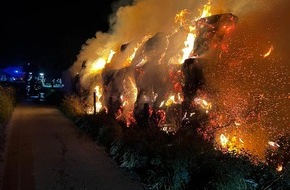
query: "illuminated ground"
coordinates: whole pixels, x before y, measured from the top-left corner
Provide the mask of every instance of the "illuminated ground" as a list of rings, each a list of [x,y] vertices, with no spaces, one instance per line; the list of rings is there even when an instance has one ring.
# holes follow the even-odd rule
[[[67,119],[55,108],[50,106],[35,104],[31,101],[26,101],[17,106],[8,127],[8,136],[6,152],[4,173],[2,184],[2,189],[27,189],[31,190],[35,189],[39,189],[43,190],[48,189],[101,189],[105,190],[118,189],[130,190],[131,189],[144,189],[138,183],[134,181],[120,169],[117,166],[108,156],[103,149],[99,147],[90,139],[85,136],[78,133],[71,122]]]

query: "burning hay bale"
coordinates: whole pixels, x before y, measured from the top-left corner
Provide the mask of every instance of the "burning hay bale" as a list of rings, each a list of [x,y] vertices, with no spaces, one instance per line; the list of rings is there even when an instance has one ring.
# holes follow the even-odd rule
[[[103,95],[104,93],[104,101],[105,105],[108,109],[108,112],[113,115],[117,114],[118,110],[122,107],[122,104],[124,104],[124,98],[131,98],[128,96],[133,95],[128,91],[128,87],[126,86],[126,82],[130,80],[130,76],[132,77],[133,73],[132,69],[130,67],[126,67],[118,70],[113,70],[103,71],[102,76],[102,77],[104,89]]]
[[[203,65],[208,64],[206,60],[206,53],[215,49],[227,33],[234,28],[237,21],[237,17],[230,13],[201,18],[196,21],[196,38],[191,39],[192,49],[190,56],[181,63],[172,64],[172,58],[169,53],[174,44],[169,43],[175,40],[165,33],[157,33],[152,36],[145,37],[142,43],[136,44],[134,49],[134,43],[125,43],[121,45],[118,51],[113,51],[113,54],[107,58],[107,65],[104,61],[100,66],[104,67],[98,75],[96,81],[102,81],[102,84],[97,85],[102,97],[98,104],[107,109],[108,113],[117,119],[127,122],[128,126],[135,120],[135,124],[141,126],[145,123],[163,128],[163,126],[174,125],[182,126],[183,118],[193,114],[197,111],[196,105],[206,106],[196,102],[197,92],[202,89],[206,82],[203,73]],[[127,66],[120,67],[120,62]],[[88,69],[82,67],[83,72]]]
[[[225,14],[220,14],[214,15],[207,17],[201,18],[196,22],[197,32],[197,36],[195,40],[195,44],[194,51],[196,55],[204,57],[205,56],[204,54],[209,52],[217,48],[218,46],[222,41],[225,35],[230,32],[234,29],[236,24],[238,21],[238,17],[234,15],[231,13],[223,13]]]

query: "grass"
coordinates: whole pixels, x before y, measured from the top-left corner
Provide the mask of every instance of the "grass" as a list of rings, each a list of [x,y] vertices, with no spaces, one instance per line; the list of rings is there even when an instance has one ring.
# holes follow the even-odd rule
[[[290,189],[290,182],[289,159],[284,159],[285,167],[282,172],[277,172],[275,167],[272,167],[269,163],[253,162],[255,157],[246,153],[240,155],[236,155],[231,153],[225,153],[215,149],[214,145],[210,142],[205,141],[196,131],[197,126],[189,126],[176,132],[175,134],[166,133],[160,130],[155,126],[149,126],[144,128],[132,127],[127,127],[123,124],[118,122],[113,118],[108,116],[105,111],[99,113],[95,115],[86,115],[81,98],[75,95],[69,95],[64,99],[61,110],[76,123],[78,127],[94,139],[99,144],[105,147],[113,159],[123,168],[138,175],[141,182],[147,185],[150,189],[163,190],[203,190],[207,189],[214,190],[242,190],[246,189],[253,190]],[[284,137],[283,141],[288,141],[288,148],[290,140]],[[290,155],[284,153],[283,158]]]
[[[17,88],[14,88],[16,87],[8,84],[9,83],[2,84],[1,82],[0,87],[0,166],[2,169],[3,163],[3,155],[5,148],[6,139],[6,135],[7,123],[11,117],[16,104],[19,99],[19,97],[17,98],[16,96]],[[2,171],[0,175],[2,176],[4,171],[2,170],[0,171]]]

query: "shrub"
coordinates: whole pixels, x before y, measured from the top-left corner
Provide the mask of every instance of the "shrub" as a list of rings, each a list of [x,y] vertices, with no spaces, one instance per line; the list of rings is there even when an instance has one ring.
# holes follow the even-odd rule
[[[76,122],[77,118],[78,118],[86,114],[85,109],[85,101],[79,96],[75,94],[69,94],[65,95],[60,105],[60,110],[68,117],[75,120]]]
[[[248,190],[289,188],[290,184],[289,177],[289,166],[285,166],[285,170],[282,175],[264,163],[254,163],[255,157],[245,153],[241,155],[237,155],[232,153],[225,153],[215,149],[212,143],[204,140],[202,136],[196,130],[198,126],[188,126],[181,128],[174,134],[164,132],[153,126],[148,126],[143,128],[135,126],[129,128],[113,119],[103,111],[94,115],[86,115],[83,107],[82,99],[74,95],[65,97],[62,106],[62,110],[71,117],[76,117],[75,121],[80,128],[94,138],[99,144],[104,146],[109,151],[112,158],[116,160],[119,165],[129,171],[139,176],[142,182],[146,184],[150,189],[159,190],[185,190],[193,189],[197,190],[210,189],[250,189]],[[282,150],[284,162],[288,161],[289,155],[288,146]],[[287,142],[290,140],[285,138],[280,141]]]
[[[109,118],[108,119],[104,119],[107,117],[102,117],[104,118],[98,121],[100,121],[102,125],[99,129],[99,133],[97,137],[97,139],[98,143],[106,147],[108,151],[111,147],[114,141],[116,141],[121,138],[122,134],[122,130],[120,125],[115,121],[114,120]],[[100,112],[99,114],[96,115],[100,115]]]
[[[9,120],[14,109],[16,103],[15,94],[15,89],[11,87],[4,87],[0,86],[0,108],[1,106],[0,113],[0,123],[2,124],[8,121]]]
[[[6,122],[10,119],[15,106],[16,105],[15,88],[11,87],[4,87],[0,86],[0,157],[2,157],[2,154],[4,150],[5,145],[4,147],[6,136]]]

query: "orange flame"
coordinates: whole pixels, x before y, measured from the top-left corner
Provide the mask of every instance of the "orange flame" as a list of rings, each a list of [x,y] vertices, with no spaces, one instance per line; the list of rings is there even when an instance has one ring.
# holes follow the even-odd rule
[[[212,104],[209,102],[201,98],[195,98],[194,101],[195,104],[200,106],[200,107],[206,111],[207,114],[212,107]]]
[[[171,106],[173,104],[181,104],[183,100],[183,98],[180,93],[177,93],[177,95],[173,95],[169,96],[170,97],[166,100],[162,101],[159,107],[163,107],[165,105],[167,107]]]
[[[283,165],[280,163],[279,163],[276,168],[277,171],[280,172],[283,170]]]
[[[203,10],[201,12],[201,16],[198,18],[208,17],[206,16],[211,16],[210,10],[211,8],[211,3],[209,0],[207,4],[203,6]]]
[[[130,77],[129,76],[129,80],[133,90],[133,102],[135,102],[137,98],[138,93],[138,89],[137,89],[135,81],[132,81],[134,80]]]
[[[124,63],[123,66],[127,66],[131,65],[132,60],[134,59],[137,51],[151,36],[152,38],[152,35],[147,35],[140,41],[142,42],[137,43],[135,47],[133,48],[133,52],[129,55],[127,59],[127,63]],[[145,61],[144,62],[144,63],[141,61],[143,63],[139,63],[136,65],[140,66],[144,64],[147,60]]]
[[[103,68],[104,68],[106,64],[106,60],[102,58],[101,58],[97,59],[97,60],[93,62],[91,69],[93,72],[101,72]]]
[[[108,57],[106,62],[109,63],[110,63],[113,57],[116,52],[112,50],[110,50],[110,53]]]
[[[98,85],[95,87],[96,97],[96,103],[95,104],[96,108],[96,112],[99,112],[102,108],[101,98],[102,96],[102,90]]]
[[[128,62],[131,63],[135,56],[138,49],[140,45],[137,44],[137,47],[135,47],[133,52],[127,59]]]
[[[227,137],[223,134],[221,134],[219,138],[219,142],[223,150],[225,150],[231,152],[235,154],[240,152],[242,150],[244,142],[241,138],[237,138],[236,136],[229,137],[229,136]]]
[[[191,54],[194,47],[194,44],[196,36],[196,28],[191,26],[189,26],[189,32],[186,39],[184,43],[185,44],[185,48],[182,49],[183,53],[182,59],[178,62],[181,64],[185,61],[185,59],[189,58]],[[194,19],[197,20],[204,17],[209,16],[211,15],[210,10],[211,8],[211,4],[209,0],[207,4],[203,6],[203,11],[202,9],[201,13],[202,14],[198,17]],[[183,18],[187,13],[187,11],[186,10],[182,10],[176,17],[175,19],[176,23],[178,20],[180,24],[183,25]]]
[[[190,25],[189,30],[190,28],[190,32],[188,33],[186,41],[184,42],[185,46],[186,47],[182,49],[183,53],[183,56],[181,62],[180,60],[181,65],[183,63],[185,59],[189,58],[194,46],[194,42],[196,37],[195,27],[191,27]]]
[[[127,78],[130,80],[124,80],[123,82],[124,92],[120,97],[122,105],[121,107],[116,114],[115,117],[118,120],[125,120],[128,128],[131,124],[136,122],[133,115],[134,104],[137,98],[138,90],[136,86],[135,80],[130,77]]]
[[[227,147],[227,143],[229,142],[228,138],[223,134],[221,134],[220,137],[220,142],[223,148],[226,148]]]
[[[185,19],[184,19],[186,14],[187,16],[189,14],[187,10],[188,9],[183,9],[185,10],[182,10],[178,13],[176,14],[175,18],[175,22],[180,24],[180,26],[183,26],[185,23]]]
[[[112,50],[110,50],[110,52],[108,56],[106,57],[108,58],[101,57],[96,60],[92,63],[90,71],[94,73],[98,73],[102,72],[102,71],[105,67],[107,63],[110,63],[113,57],[116,52]]]
[[[266,52],[263,56],[264,58],[268,57],[271,53],[273,51],[274,47],[271,45],[271,46],[267,52],[267,54]]]

